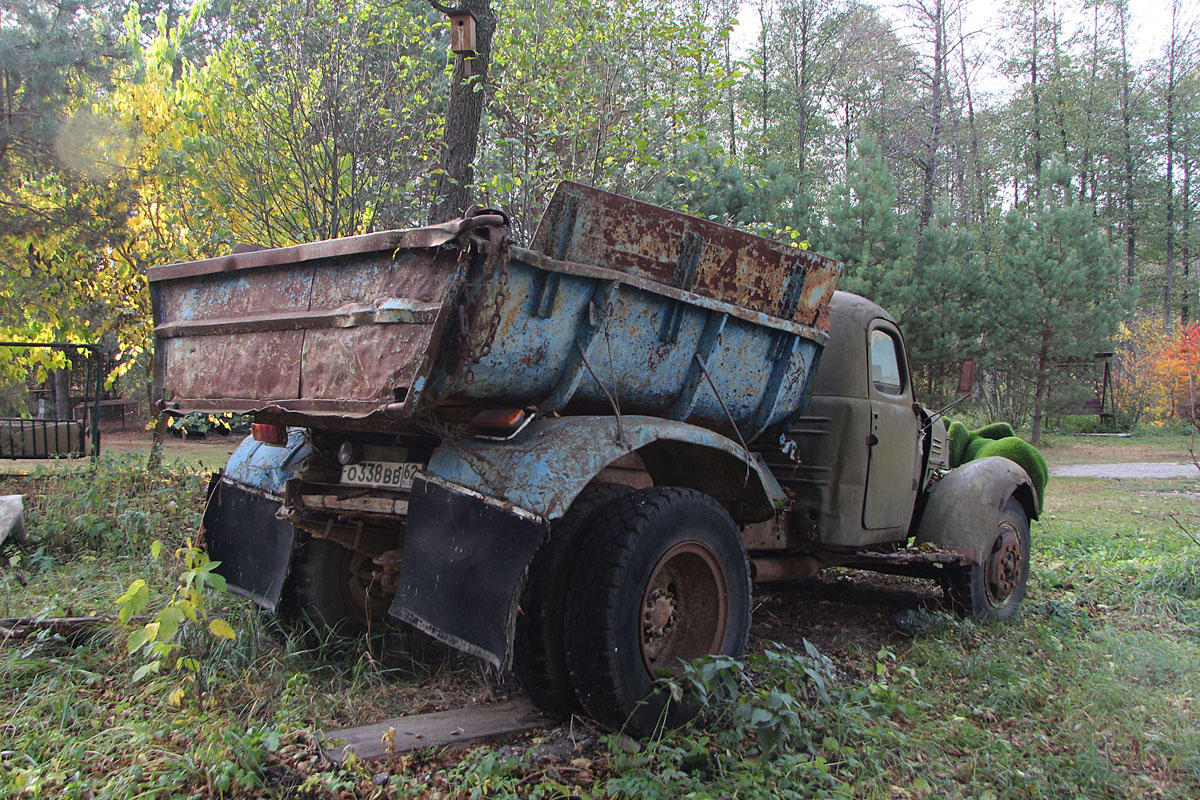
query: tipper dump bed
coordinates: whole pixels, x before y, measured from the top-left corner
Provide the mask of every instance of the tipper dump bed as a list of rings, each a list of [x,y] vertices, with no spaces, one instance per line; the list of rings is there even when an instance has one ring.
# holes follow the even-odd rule
[[[800,412],[828,327],[827,308],[840,271],[837,263],[810,252],[578,184],[562,183],[551,200],[528,249],[510,245],[504,216],[488,211],[440,225],[364,235],[153,268],[149,274],[156,334],[156,388],[168,411],[254,413],[257,419],[307,427],[398,432],[470,419],[479,410],[535,406],[540,413],[642,414],[685,421],[748,440]]]

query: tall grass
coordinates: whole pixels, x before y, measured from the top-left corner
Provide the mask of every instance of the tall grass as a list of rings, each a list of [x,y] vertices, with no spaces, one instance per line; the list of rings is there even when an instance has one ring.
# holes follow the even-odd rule
[[[0,796],[56,798],[242,796],[251,793],[288,793],[303,780],[298,770],[317,762],[313,734],[319,730],[459,703],[463,694],[485,691],[472,661],[416,633],[380,632],[369,641],[314,636],[307,628],[283,624],[234,595],[212,595],[209,610],[232,623],[238,638],[230,642],[184,628],[180,634],[186,652],[199,662],[193,685],[178,706],[167,699],[177,677],[166,675],[135,683],[132,676],[139,663],[123,651],[127,632],[116,625],[84,628],[69,636],[45,634],[21,641],[0,641]],[[148,473],[137,454],[0,481],[0,490],[25,493],[27,543],[0,556],[0,616],[114,615],[114,600],[135,577],[148,581],[152,604],[169,594],[181,566],[170,554],[198,531],[208,474],[179,463]],[[150,543],[163,542],[163,558],[150,558]]]

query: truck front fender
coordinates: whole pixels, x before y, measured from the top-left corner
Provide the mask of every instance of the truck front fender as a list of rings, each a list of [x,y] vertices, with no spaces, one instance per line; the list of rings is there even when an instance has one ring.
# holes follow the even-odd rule
[[[738,523],[765,521],[773,516],[776,502],[786,499],[783,491],[760,457],[729,439],[704,428],[655,417],[632,415],[621,417],[620,428],[613,416],[576,416],[536,420],[512,440],[502,442],[465,440],[443,445],[434,452],[427,472],[444,480],[506,502],[548,521],[562,517],[580,491],[604,468],[628,453],[638,452],[656,485],[670,485],[701,490],[724,504]]]
[[[961,553],[973,564],[982,564],[994,539],[1002,510],[1010,497],[1016,497],[1030,519],[1037,519],[1040,513],[1034,488],[1028,476],[1020,466],[1004,457],[985,457],[967,463],[951,471],[933,487],[916,534],[917,544],[931,543]]]

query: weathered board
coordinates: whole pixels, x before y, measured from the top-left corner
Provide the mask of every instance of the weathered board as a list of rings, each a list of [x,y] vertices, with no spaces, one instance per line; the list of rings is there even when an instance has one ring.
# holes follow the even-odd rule
[[[342,763],[352,751],[361,760],[384,757],[392,753],[443,746],[529,731],[546,725],[546,721],[525,698],[517,698],[498,703],[475,706],[447,711],[393,718],[377,723],[324,732],[320,737],[323,756],[336,763]]]

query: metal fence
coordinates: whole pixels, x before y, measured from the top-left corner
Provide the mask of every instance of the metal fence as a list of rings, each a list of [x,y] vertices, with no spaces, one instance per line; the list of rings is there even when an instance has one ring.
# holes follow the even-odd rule
[[[0,342],[0,357],[12,357],[15,350],[49,349],[64,352],[70,365],[71,379],[69,383],[69,417],[42,416],[0,417],[0,459],[98,456],[100,452],[100,400],[104,377],[102,349],[96,345],[55,343]],[[75,409],[80,409],[82,419],[75,419]]]

